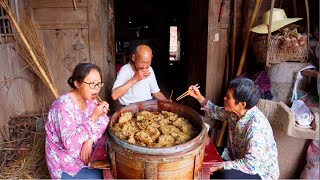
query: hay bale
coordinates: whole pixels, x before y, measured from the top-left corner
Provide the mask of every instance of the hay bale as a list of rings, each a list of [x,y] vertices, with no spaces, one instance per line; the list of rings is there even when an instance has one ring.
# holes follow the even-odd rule
[[[0,179],[37,179],[50,178],[49,173],[47,169],[45,158],[45,133],[42,127],[37,129],[37,122],[44,121],[46,115],[20,115],[22,116],[11,117],[9,122],[1,127],[0,128],[0,141],[2,142],[0,146]]]
[[[21,157],[12,162],[7,166],[1,168],[0,171],[0,178],[3,179],[46,179],[50,178],[49,173],[47,169],[45,158],[45,133],[43,132],[41,133],[34,133],[30,136],[31,142],[29,151],[23,153]]]

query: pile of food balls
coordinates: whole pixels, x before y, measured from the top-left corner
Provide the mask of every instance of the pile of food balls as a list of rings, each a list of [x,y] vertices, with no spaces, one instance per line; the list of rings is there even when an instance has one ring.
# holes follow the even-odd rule
[[[174,113],[166,111],[157,112],[141,111],[134,114],[131,112],[122,113],[117,122],[112,128],[112,130],[117,137],[130,143],[141,146],[154,147],[169,147],[181,144],[193,139],[196,134],[196,130],[185,118],[181,117]]]

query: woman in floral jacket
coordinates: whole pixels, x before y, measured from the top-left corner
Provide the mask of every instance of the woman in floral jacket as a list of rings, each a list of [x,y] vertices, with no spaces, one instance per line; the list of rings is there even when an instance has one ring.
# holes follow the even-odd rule
[[[68,83],[73,90],[57,98],[50,108],[45,126],[46,134],[46,145],[45,149],[46,153],[46,162],[52,179],[64,179],[79,178],[83,179],[87,178],[94,179],[102,178],[102,174],[101,170],[93,169],[88,169],[87,167],[92,151],[94,145],[104,132],[105,132],[109,119],[106,114],[110,106],[105,101],[98,103],[96,99],[100,90],[103,85],[101,71],[99,67],[90,63],[81,63],[76,66],[71,77],[69,78]]]
[[[272,129],[268,120],[256,106],[260,98],[260,92],[259,90],[252,80],[245,78],[236,78],[230,82],[227,92],[224,98],[224,107],[217,106],[202,96],[198,89],[194,86],[190,86],[188,91],[189,95],[193,97],[200,102],[203,110],[214,119],[228,121],[228,143],[221,156],[224,161],[222,166],[211,168],[211,172],[214,172],[214,178],[234,179],[279,179],[278,153]]]

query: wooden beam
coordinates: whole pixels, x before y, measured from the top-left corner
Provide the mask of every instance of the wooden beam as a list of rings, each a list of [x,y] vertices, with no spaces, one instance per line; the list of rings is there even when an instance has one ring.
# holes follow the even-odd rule
[[[102,70],[103,81],[107,84],[110,82],[106,82],[105,74],[106,74],[104,64],[106,60],[106,56],[105,58],[104,53],[103,45],[101,23],[108,23],[106,22],[101,22],[100,18],[102,13],[100,11],[100,6],[103,4],[100,4],[100,0],[92,0],[88,1],[88,11],[89,35],[88,33],[89,41],[89,58],[91,63],[95,64],[101,68]],[[100,93],[100,97],[104,99],[106,99],[105,92],[105,87],[106,89],[105,85],[101,90]]]
[[[87,8],[77,8],[79,9],[75,10],[72,8],[53,8],[49,7],[51,8],[37,8],[33,9],[33,14],[34,20],[38,23],[76,23],[87,22],[88,20]]]
[[[99,0],[90,0],[88,3],[88,13],[89,33],[89,54],[91,62],[95,63],[100,62],[102,62],[103,56],[102,58],[103,53],[101,37],[100,21],[99,10]],[[98,65],[102,67],[101,64],[98,64]]]
[[[30,6],[33,8],[61,8],[63,7],[74,8],[73,0],[30,0]],[[87,7],[87,0],[75,0],[76,6],[77,8],[86,7]]]
[[[105,89],[106,94],[105,98],[108,102],[112,102],[111,95],[111,91],[116,77],[115,66],[115,27],[114,6],[114,0],[100,0],[100,5],[101,3],[100,10],[100,21],[104,23],[101,24],[101,37],[103,46],[101,47],[104,49],[103,54],[104,59],[103,61],[104,73]]]
[[[226,55],[227,45],[227,29],[221,29],[221,25],[218,21],[220,6],[220,0],[209,0],[208,15],[208,31],[207,54],[207,64],[206,83],[206,87],[205,96],[209,99],[216,103],[222,100],[223,94],[222,96],[223,90],[223,82],[226,63],[225,59]]]
[[[41,23],[43,24],[39,24],[39,29],[42,30],[46,30],[63,29],[88,29],[88,23],[76,23],[70,24],[54,23],[47,24],[45,23]]]

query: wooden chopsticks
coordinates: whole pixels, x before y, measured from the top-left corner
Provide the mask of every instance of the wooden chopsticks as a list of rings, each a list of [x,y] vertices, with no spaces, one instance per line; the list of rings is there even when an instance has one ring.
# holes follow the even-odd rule
[[[173,90],[172,89],[169,99],[171,100],[173,94]]]
[[[98,95],[97,97],[98,101],[101,102],[102,102],[102,100]]]
[[[102,102],[102,100],[97,94],[97,98],[99,102]],[[109,110],[111,109],[107,108],[108,111],[111,111]]]
[[[187,96],[188,94],[188,89],[186,92],[181,95],[177,98],[176,97],[176,101],[178,101]],[[199,89],[200,87],[198,84],[198,83],[195,85],[193,85]]]

